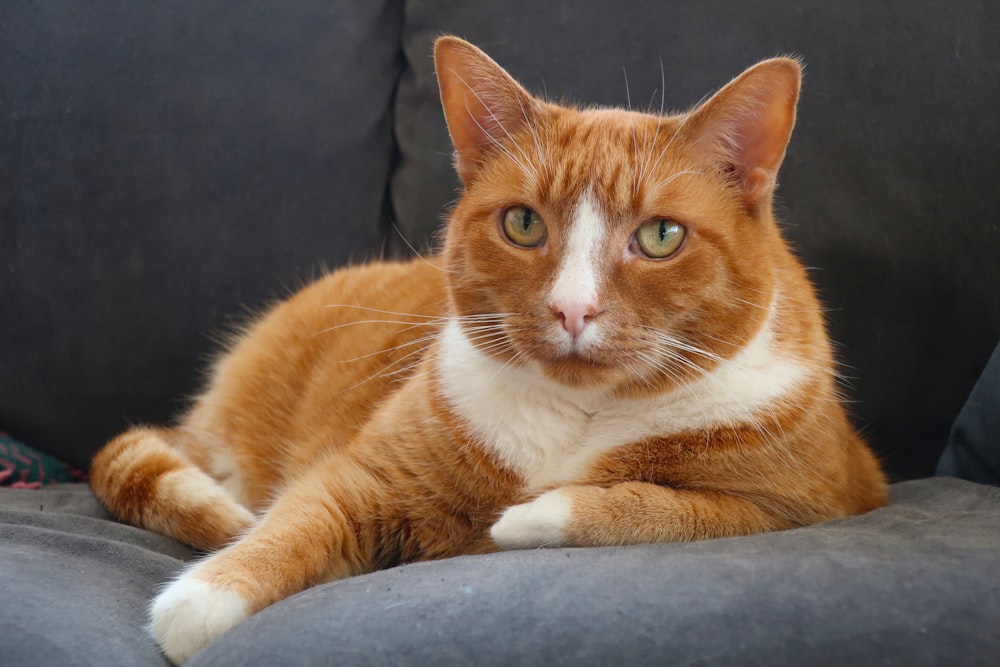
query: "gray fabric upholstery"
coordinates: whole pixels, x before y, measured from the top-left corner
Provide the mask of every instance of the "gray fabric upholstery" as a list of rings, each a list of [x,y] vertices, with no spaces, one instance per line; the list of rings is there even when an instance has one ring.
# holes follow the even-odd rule
[[[0,623],[5,635],[0,650],[0,664],[50,666],[168,665],[155,646],[144,634],[145,608],[157,589],[192,551],[169,538],[114,522],[84,484],[51,487],[41,491],[0,489],[0,568],[4,600],[0,608]]]
[[[567,549],[512,552],[409,565],[317,587],[270,607],[220,638],[190,662],[191,667],[241,665],[596,665],[600,664],[843,665],[968,665],[992,663],[1000,651],[1000,583],[996,567],[1000,546],[1000,489],[940,477],[895,485],[890,506],[863,516],[781,533],[707,542],[598,549]],[[0,607],[0,626],[6,630],[0,663],[44,667],[70,664],[132,667],[163,663],[143,629],[146,599],[191,553],[168,539],[108,521],[84,486],[67,486],[39,492],[0,490],[0,562],[4,563],[5,604]]]
[[[659,109],[663,62],[667,109],[688,107],[760,59],[793,52],[805,60],[806,74],[798,121],[780,178],[779,215],[820,289],[859,420],[896,479],[931,475],[952,422],[1000,335],[1000,224],[1000,163],[994,155],[1000,136],[1000,18],[990,3],[911,0],[893,2],[843,1],[622,0],[613,4],[522,0],[468,3],[463,0],[407,0],[403,37],[407,64],[396,99],[395,124],[400,154],[391,184],[395,221],[414,245],[425,241],[438,221],[441,203],[454,199],[457,182],[449,166],[450,148],[438,105],[430,55],[432,38],[449,31],[476,42],[533,91],[586,104],[626,105],[625,69],[633,107]]]
[[[377,252],[387,218],[384,203],[393,151],[390,102],[401,65],[398,45],[402,6],[389,0],[350,1],[204,0],[146,4],[115,0],[94,5],[62,0],[35,2],[0,2],[0,309],[5,326],[0,327],[0,426],[25,442],[83,467],[102,443],[130,422],[167,420],[196,387],[215,336],[318,273],[321,266],[368,258]]]
[[[937,475],[952,476],[985,484],[1000,485],[1000,345],[999,343],[956,421],[947,445],[938,464]]]

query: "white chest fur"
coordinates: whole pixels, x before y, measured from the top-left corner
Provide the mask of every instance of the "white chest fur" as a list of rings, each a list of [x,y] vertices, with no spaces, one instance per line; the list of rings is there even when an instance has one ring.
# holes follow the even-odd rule
[[[539,369],[531,366],[511,367],[476,350],[454,320],[445,327],[439,345],[441,391],[448,402],[485,447],[491,449],[502,462],[522,474],[531,490],[570,482],[582,474],[597,457],[615,447],[651,437],[749,421],[807,377],[811,371],[806,364],[777,354],[773,348],[773,334],[767,326],[733,359],[701,379],[665,395],[640,399],[619,399],[598,392],[567,387],[545,378]]]

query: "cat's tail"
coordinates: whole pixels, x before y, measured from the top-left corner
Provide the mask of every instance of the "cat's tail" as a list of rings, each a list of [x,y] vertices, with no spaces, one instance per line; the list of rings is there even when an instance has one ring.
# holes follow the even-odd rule
[[[194,464],[171,444],[174,431],[141,426],[131,428],[110,441],[93,459],[90,471],[90,486],[94,493],[120,521],[164,534],[204,551],[211,551],[222,547],[254,525],[256,521],[252,513],[237,502],[213,479]]]

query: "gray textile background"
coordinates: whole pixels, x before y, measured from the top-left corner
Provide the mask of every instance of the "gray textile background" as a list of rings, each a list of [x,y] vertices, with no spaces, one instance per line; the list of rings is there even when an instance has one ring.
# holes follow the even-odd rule
[[[179,0],[162,3],[4,0],[0,5],[0,229],[0,428],[30,445],[84,468],[105,440],[132,422],[163,422],[183,408],[185,397],[197,388],[208,356],[219,349],[213,339],[321,272],[319,268],[368,259],[378,251],[387,219],[386,189],[392,157],[391,98],[402,63],[397,52],[402,6],[392,0]]]
[[[1000,489],[940,477],[894,485],[891,505],[863,516],[786,532],[707,542],[599,549],[567,549],[512,552],[408,565],[314,588],[269,608],[223,636],[190,662],[191,667],[259,665],[597,665],[601,664],[826,665],[869,664],[920,666],[993,664],[1000,652],[1000,628],[1000,579],[996,576],[1000,541]],[[62,667],[68,664],[130,667],[165,664],[142,629],[145,604],[157,586],[181,566],[191,552],[168,539],[110,522],[83,485],[36,491],[0,490],[0,560],[3,564],[5,604],[0,607],[0,625],[5,632],[0,664]]]

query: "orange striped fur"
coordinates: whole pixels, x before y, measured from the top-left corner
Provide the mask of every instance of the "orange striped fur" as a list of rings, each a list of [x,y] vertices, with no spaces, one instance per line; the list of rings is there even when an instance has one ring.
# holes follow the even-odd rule
[[[529,95],[487,56],[466,42],[445,36],[434,49],[442,99],[465,190],[450,217],[441,254],[405,263],[376,263],[333,272],[273,309],[241,335],[215,366],[208,388],[173,429],[133,428],[112,441],[94,459],[90,480],[95,493],[121,520],[167,534],[207,552],[152,603],[152,631],[170,659],[179,663],[241,619],[310,585],[404,562],[518,547],[610,545],[700,539],[785,529],[871,510],[887,502],[886,482],[877,461],[845,417],[820,308],[804,271],[785,244],[772,214],[773,189],[795,118],[801,68],[789,58],[760,62],[690,113],[664,116],[613,109],[580,109],[554,105]]]

